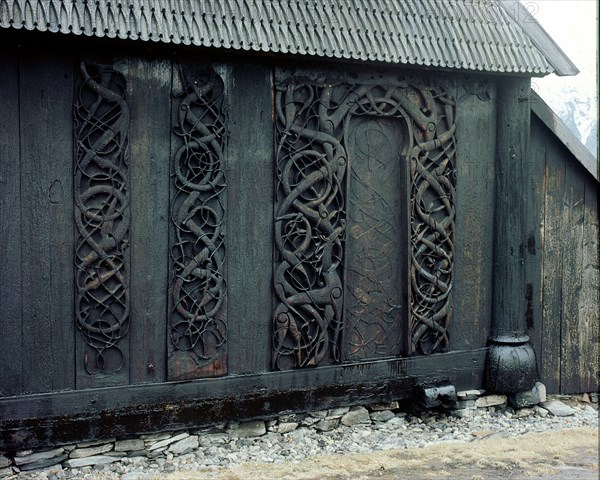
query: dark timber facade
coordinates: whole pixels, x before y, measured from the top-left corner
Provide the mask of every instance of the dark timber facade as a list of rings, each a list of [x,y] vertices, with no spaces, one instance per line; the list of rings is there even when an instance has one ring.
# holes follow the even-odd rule
[[[46,2],[5,0],[0,20],[0,244],[3,252],[0,273],[0,450],[19,449],[270,415],[274,413],[413,397],[422,386],[442,384],[507,392],[529,389],[539,376],[554,391],[591,391],[597,388],[595,366],[568,360],[580,352],[597,353],[597,298],[585,288],[562,293],[562,321],[553,313],[555,283],[540,280],[555,266],[548,234],[553,175],[540,169],[565,168],[570,182],[585,184],[586,208],[561,210],[565,232],[571,221],[592,237],[598,225],[589,220],[597,210],[590,173],[569,177],[574,159],[539,161],[530,156],[530,76],[552,73],[573,74],[573,66],[539,32],[521,28],[502,5],[469,12],[461,2],[445,2],[458,15],[491,13],[507,28],[504,48],[495,31],[444,24],[442,15],[434,16],[443,37],[455,27],[480,47],[445,52],[432,45],[433,57],[423,62],[415,35],[397,40],[420,8],[434,8],[438,2],[392,3],[373,16],[368,36],[344,2],[328,2],[303,13],[297,3],[281,15],[325,18],[340,6],[333,32],[359,28],[354,40],[347,34],[305,34],[303,52],[282,42],[296,25],[273,27],[280,1],[264,11],[264,2],[196,2],[164,9],[154,2]],[[588,311],[574,328],[585,333],[585,346],[565,338],[560,347],[544,326],[568,320],[572,300]],[[563,251],[563,269],[584,270],[578,285],[598,284],[597,259],[580,236],[582,257],[571,263]],[[534,116],[533,151],[554,151]],[[563,195],[581,194],[562,181]],[[556,364],[564,366],[559,380],[552,374]],[[228,33],[230,44],[212,42]],[[248,44],[271,39],[270,47]],[[522,42],[511,54],[509,41]]]

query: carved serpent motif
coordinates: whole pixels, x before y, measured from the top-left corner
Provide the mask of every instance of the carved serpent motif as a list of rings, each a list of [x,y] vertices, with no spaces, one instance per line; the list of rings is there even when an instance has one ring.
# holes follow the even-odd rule
[[[276,94],[277,138],[277,202],[275,222],[275,241],[278,255],[274,275],[275,292],[278,302],[274,310],[273,363],[275,368],[289,368],[293,366],[315,366],[323,362],[340,361],[340,337],[342,325],[342,262],[345,221],[343,183],[346,167],[346,153],[338,138],[339,120],[329,118],[330,89],[304,85],[300,87],[290,86],[278,87]]]
[[[345,345],[342,337],[347,326],[343,313],[344,246],[346,235],[346,182],[348,127],[350,116],[394,117],[404,120],[407,129],[406,144],[397,156],[410,162],[411,177],[410,220],[411,225],[410,298],[409,325],[413,352],[428,354],[448,347],[447,328],[451,311],[449,296],[453,280],[455,153],[455,125],[454,102],[437,89],[402,81],[389,86],[376,84],[321,86],[299,82],[278,84],[275,101],[277,134],[277,190],[275,228],[276,256],[274,278],[276,301],[273,322],[273,366],[280,369],[321,365],[340,362],[347,350],[351,357],[358,348],[364,351],[383,352],[380,346],[355,345],[357,337],[367,342],[378,341],[375,335],[368,339],[364,332],[352,332]],[[382,324],[376,330],[399,333],[398,329]],[[362,324],[385,323],[385,319],[370,319]],[[395,349],[402,343],[393,339],[388,343]],[[400,307],[394,304],[388,307],[393,310]],[[353,324],[363,328],[356,319]],[[399,350],[387,354],[398,355]]]
[[[124,355],[117,342],[128,332],[129,311],[128,259],[125,254],[127,248],[130,219],[128,181],[128,145],[129,109],[125,99],[126,82],[122,74],[107,66],[91,65],[81,62],[80,69],[83,81],[79,90],[74,110],[76,126],[76,159],[74,185],[75,221],[79,235],[76,241],[76,299],[75,312],[77,325],[87,346],[84,361],[86,371],[91,374],[109,374],[118,372],[124,366]]]
[[[171,251],[174,278],[171,290],[173,305],[170,320],[170,337],[174,349],[189,352],[198,366],[208,363],[227,340],[226,325],[222,308],[226,292],[224,276],[224,232],[225,210],[221,199],[226,185],[225,181],[223,152],[226,139],[223,109],[223,81],[211,70],[192,83],[186,85],[180,99],[177,121],[174,131],[181,144],[172,159],[174,181],[176,192],[171,205],[171,217],[176,229],[176,240]]]
[[[421,88],[416,103],[420,106],[419,114],[412,117],[417,127],[417,144],[410,153],[411,173],[411,267],[410,275],[411,331],[413,352],[428,354],[447,349],[449,342],[448,327],[451,314],[450,293],[453,284],[455,215],[454,201],[456,180],[455,162],[456,144],[454,135],[456,130],[455,102],[442,91],[434,88]]]

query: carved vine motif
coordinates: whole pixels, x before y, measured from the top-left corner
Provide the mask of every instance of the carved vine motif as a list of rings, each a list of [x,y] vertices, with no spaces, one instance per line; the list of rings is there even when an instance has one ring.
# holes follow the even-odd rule
[[[451,314],[449,295],[453,284],[455,213],[454,201],[456,180],[455,161],[456,143],[454,135],[456,129],[455,102],[441,90],[431,88],[421,89],[414,99],[420,110],[412,115],[415,125],[417,144],[410,153],[411,173],[411,263],[410,275],[411,331],[413,352],[427,354],[445,350],[449,346],[448,327]]]
[[[399,323],[408,324],[414,352],[427,354],[448,347],[447,329],[450,312],[448,297],[452,284],[454,221],[454,103],[439,90],[402,81],[389,86],[377,84],[322,86],[303,83],[278,85],[275,98],[277,137],[277,189],[275,227],[276,258],[274,278],[276,301],[273,323],[273,365],[280,369],[322,365],[347,359],[399,354],[408,341],[398,338],[401,334]],[[403,145],[391,142],[397,150],[397,162],[410,162],[410,200],[411,248],[409,299],[408,320],[397,317],[401,308],[378,272],[371,283],[379,288],[378,294],[391,296],[370,309],[366,308],[368,301],[355,292],[348,298],[344,317],[344,262],[355,261],[345,257],[347,215],[346,210],[347,180],[351,194],[366,195],[377,201],[377,191],[358,185],[362,180],[355,172],[347,179],[350,119],[358,117],[397,119],[403,133]],[[381,236],[375,239],[385,243],[384,249],[395,248],[407,252],[408,246],[390,244],[385,239],[393,230],[378,222]],[[380,258],[370,257],[368,261],[384,261],[376,267],[398,269],[399,265],[385,265],[394,255]],[[352,214],[371,222],[366,209],[351,206]],[[355,161],[366,161],[375,154]],[[370,130],[382,129],[380,123]],[[361,275],[360,267],[353,272]]]
[[[109,66],[92,65],[82,62],[80,68],[83,81],[79,89],[74,109],[76,142],[75,175],[74,181],[75,221],[79,235],[76,241],[76,301],[75,312],[77,325],[87,346],[84,361],[86,371],[91,374],[113,374],[124,367],[124,354],[118,343],[128,332],[129,314],[128,260],[126,253],[128,243],[130,216],[128,182],[128,145],[129,111],[125,98],[126,82],[124,76]]]
[[[170,318],[170,339],[175,350],[188,352],[197,366],[201,366],[210,362],[225,343],[227,336],[223,308],[226,291],[224,276],[224,234],[225,210],[223,203],[224,190],[226,186],[223,154],[226,138],[223,108],[223,82],[215,72],[210,69],[194,82],[187,83],[183,78],[184,90],[179,97],[179,106],[174,133],[180,144],[172,160],[175,192],[171,207],[171,217],[176,230],[176,240],[171,250],[172,264],[174,277],[171,289],[173,308]]]

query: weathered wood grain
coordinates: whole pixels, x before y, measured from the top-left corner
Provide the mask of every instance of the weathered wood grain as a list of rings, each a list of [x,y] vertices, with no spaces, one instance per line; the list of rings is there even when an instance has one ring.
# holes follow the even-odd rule
[[[456,159],[457,177],[456,200],[456,245],[455,280],[453,294],[453,322],[450,328],[452,349],[461,349],[485,345],[489,337],[492,311],[494,196],[494,160],[496,144],[496,87],[494,82],[467,77],[459,88],[457,95],[457,146]]]
[[[524,338],[526,327],[527,294],[525,268],[525,255],[527,240],[526,221],[528,192],[522,187],[528,183],[530,164],[527,149],[529,137],[530,114],[528,101],[530,88],[529,79],[507,78],[498,84],[498,117],[497,152],[495,168],[496,190],[494,244],[494,290],[492,338]]]
[[[93,439],[144,433],[157,430],[191,428],[221,421],[242,420],[271,417],[282,411],[309,411],[337,406],[412,398],[416,386],[423,383],[450,382],[458,389],[481,387],[486,348],[450,353],[339,366],[235,376],[192,382],[180,382],[107,388],[28,397],[0,401],[0,450],[18,450]]]
[[[22,306],[21,285],[22,281],[21,258],[21,186],[20,174],[21,168],[19,117],[19,76],[17,47],[15,43],[0,43],[0,124],[0,256],[2,263],[0,270],[0,328],[3,340],[0,350],[0,397],[22,394],[22,354]]]
[[[22,204],[22,271],[23,333],[22,348],[24,393],[34,393],[73,388],[73,339],[75,332],[72,320],[74,287],[73,280],[73,189],[72,185],[73,131],[72,122],[73,58],[40,47],[23,51],[20,61],[20,123]]]
[[[402,128],[402,120],[371,117],[353,117],[349,122],[347,144],[349,173],[347,199],[347,213],[345,262],[346,266],[343,360],[363,360],[405,354],[408,334],[407,327],[408,310],[407,285],[408,271],[407,256],[408,236],[405,228],[409,223],[408,206],[402,193],[408,189],[407,158],[402,153],[408,140]]]
[[[273,93],[271,69],[261,65],[237,64],[232,66],[231,78],[228,87],[230,105],[229,116],[229,150],[227,170],[228,182],[228,292],[229,362],[231,374],[269,372],[271,359],[272,277],[273,247],[273,180],[274,176],[273,149]]]
[[[565,185],[565,163],[558,143],[547,138],[544,150],[546,155],[545,170],[546,187],[544,194],[543,253],[543,282],[542,289],[543,301],[542,308],[543,320],[540,336],[541,349],[539,353],[541,357],[540,379],[546,386],[549,392],[556,393],[560,391],[561,333],[563,293],[561,282],[563,271],[562,245],[564,228],[563,221],[563,200]]]
[[[578,165],[572,165],[568,162],[566,166],[563,212],[562,218],[564,229],[561,241],[563,250],[562,259],[563,266],[562,277],[562,295],[561,350],[561,384],[560,388],[562,393],[580,393],[580,374],[586,370],[585,365],[588,359],[582,358],[582,354],[587,353],[585,324],[580,317],[580,298],[582,291],[582,275],[584,239],[585,195],[585,174]]]
[[[133,57],[128,60],[128,94],[131,118],[130,137],[131,220],[130,242],[131,247],[131,267],[130,372],[130,383],[166,381],[166,368],[167,296],[169,253],[168,241],[169,221],[169,178],[171,123],[171,88],[172,66],[170,59],[155,59],[148,57]]]
[[[529,194],[527,208],[527,216],[525,220],[527,224],[527,246],[525,254],[525,261],[527,284],[527,298],[526,321],[527,331],[536,354],[538,373],[542,372],[543,297],[543,236],[546,183],[546,129],[533,114],[532,119],[529,148],[530,166],[531,174],[526,185]],[[532,97],[532,104],[536,101],[536,97]]]
[[[585,182],[585,195],[581,276],[581,291],[579,295],[578,309],[579,313],[577,326],[579,333],[579,349],[578,364],[579,392],[594,392],[598,390],[598,370],[600,307],[599,303],[600,287],[598,238],[600,234],[598,208],[598,183],[595,179],[588,175]]]

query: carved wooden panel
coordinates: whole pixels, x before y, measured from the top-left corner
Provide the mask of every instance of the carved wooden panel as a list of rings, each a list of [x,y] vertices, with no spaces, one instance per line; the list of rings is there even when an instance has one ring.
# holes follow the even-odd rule
[[[454,228],[454,102],[441,90],[399,78],[368,78],[309,80],[307,75],[292,75],[278,82],[275,99],[276,145],[275,269],[274,273],[273,364],[276,369],[324,365],[345,360],[357,360],[406,354],[410,352],[427,354],[448,348],[449,296],[452,284]]]
[[[74,112],[76,145],[74,191],[76,237],[76,284],[75,311],[76,323],[86,344],[83,362],[88,374],[115,374],[124,368],[126,355],[120,341],[127,333],[129,324],[129,268],[127,251],[130,219],[128,165],[129,108],[125,99],[126,84],[124,76],[109,66],[81,63],[80,68],[82,82],[77,94]]]
[[[180,67],[178,72],[181,91],[176,92],[173,102],[174,114],[172,172],[173,177],[171,211],[173,230],[171,250],[172,277],[170,292],[172,305],[169,321],[169,378],[173,380],[223,375],[227,372],[226,346],[227,332],[225,313],[225,214],[224,193],[226,186],[224,153],[226,138],[224,103],[224,85],[220,76],[210,67],[200,67],[192,72]]]
[[[407,141],[405,123],[400,112],[400,118],[371,115],[353,117],[350,122],[347,141],[349,146],[350,174],[348,193],[348,231],[346,253],[347,272],[346,277],[346,359],[353,360],[390,356],[399,353],[403,350],[401,343],[407,337],[402,325],[406,320],[407,299],[406,256],[401,246],[407,242],[406,185],[406,159],[403,154]]]
[[[333,102],[334,89],[305,84],[297,85],[280,85],[276,90],[275,107],[277,130],[277,168],[275,220],[275,239],[277,255],[274,274],[276,301],[273,329],[273,365],[279,369],[320,365],[341,361],[343,275],[343,245],[346,223],[344,186],[347,163],[347,153],[341,142],[343,115],[333,117],[339,100]]]
[[[442,89],[422,87],[410,94],[412,120],[414,127],[415,145],[410,152],[411,184],[411,247],[410,290],[411,314],[410,321],[412,352],[426,354],[447,350],[449,344],[448,330],[451,314],[450,292],[452,288],[454,275],[455,211],[454,203],[456,179],[455,161],[456,143],[455,137],[456,125],[455,102]]]

